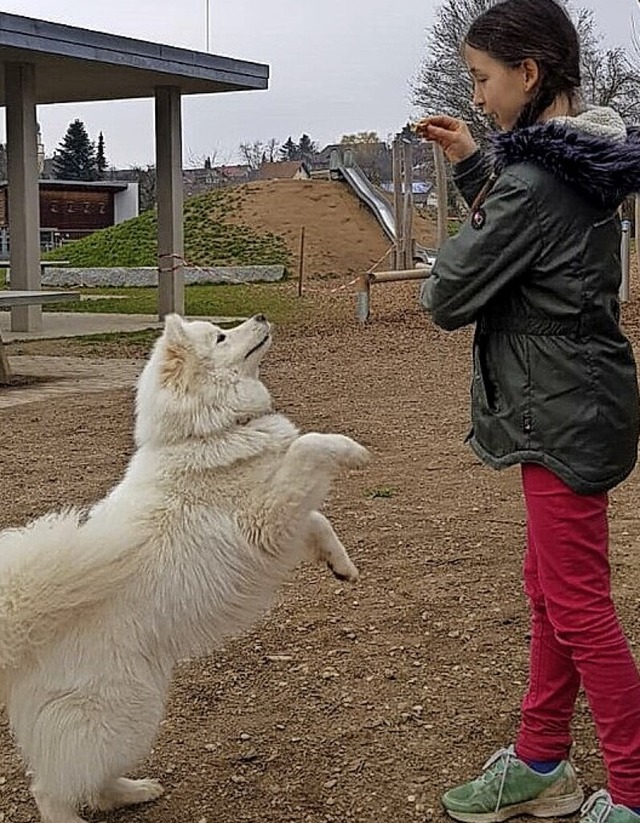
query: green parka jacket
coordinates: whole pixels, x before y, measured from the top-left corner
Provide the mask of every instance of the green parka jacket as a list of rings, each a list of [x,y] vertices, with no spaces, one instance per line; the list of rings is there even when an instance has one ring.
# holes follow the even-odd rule
[[[565,118],[499,135],[492,148],[495,183],[481,206],[473,210],[457,236],[445,243],[420,295],[436,324],[450,330],[476,322],[473,350],[472,429],[467,440],[481,460],[497,469],[524,461],[546,465],[577,493],[592,494],[611,489],[630,473],[638,457],[639,409],[636,369],[630,344],[619,328],[619,288],[621,280],[620,227],[616,208],[627,194],[640,190],[640,139],[628,134],[619,116],[609,109],[594,108],[575,118]],[[492,172],[492,164],[479,152],[455,168],[455,182],[470,206]]]

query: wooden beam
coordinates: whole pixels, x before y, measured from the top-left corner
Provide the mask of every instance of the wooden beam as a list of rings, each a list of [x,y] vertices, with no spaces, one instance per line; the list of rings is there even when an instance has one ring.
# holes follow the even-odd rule
[[[402,205],[402,160],[400,139],[396,138],[393,143],[392,150],[394,197],[395,242],[394,251],[394,261],[393,265],[398,268],[404,265],[402,261],[404,246],[403,216]]]
[[[441,247],[448,237],[448,201],[447,180],[445,160],[443,151],[439,145],[435,143],[433,145],[435,172],[437,192],[437,248]]]
[[[403,259],[400,264],[402,268],[409,268],[413,263],[413,145],[406,141],[403,145],[403,169],[404,191],[403,214],[403,226],[404,240]]]
[[[406,280],[414,280],[425,279],[431,274],[431,267],[412,269],[384,272],[369,273],[370,281],[372,285],[378,283],[396,282]]]

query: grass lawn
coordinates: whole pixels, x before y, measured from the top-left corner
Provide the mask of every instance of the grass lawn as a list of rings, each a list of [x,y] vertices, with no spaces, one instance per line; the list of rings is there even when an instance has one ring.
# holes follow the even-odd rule
[[[210,316],[247,317],[257,313],[264,313],[272,322],[283,323],[300,310],[300,305],[294,293],[295,286],[291,283],[283,284],[217,285],[194,285],[185,287],[185,313],[189,316]],[[48,304],[43,308],[47,311],[62,311],[153,315],[157,313],[157,288],[107,288],[73,289],[91,298],[74,303]]]
[[[250,195],[246,186],[237,188],[221,189],[186,199],[184,205],[184,256],[190,265],[200,266],[219,265],[259,265],[278,264],[286,266],[290,265],[290,254],[284,239],[269,232],[260,232],[247,225],[239,225],[234,221],[229,222]],[[129,267],[157,265],[157,216],[155,210],[150,210],[134,218],[93,233],[81,239],[73,241],[43,255],[46,260],[67,259],[72,267]]]
[[[187,316],[243,318],[259,313],[265,314],[276,326],[303,324],[314,311],[308,300],[296,298],[294,282],[274,284],[222,285],[195,285],[185,287],[185,312]],[[53,340],[17,341],[6,345],[11,355],[50,355],[107,358],[145,358],[152,344],[159,334],[160,330],[145,330],[136,332],[103,333]],[[141,314],[157,317],[157,292],[155,288],[112,288],[72,289],[94,298],[73,303],[45,304],[42,308],[47,311]],[[232,326],[232,322],[220,325]]]

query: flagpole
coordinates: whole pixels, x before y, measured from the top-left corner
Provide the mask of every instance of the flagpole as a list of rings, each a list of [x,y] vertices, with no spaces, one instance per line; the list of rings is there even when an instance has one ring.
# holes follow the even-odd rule
[[[208,53],[210,50],[210,0],[205,0],[206,14],[206,22],[205,24],[206,28],[206,49]]]

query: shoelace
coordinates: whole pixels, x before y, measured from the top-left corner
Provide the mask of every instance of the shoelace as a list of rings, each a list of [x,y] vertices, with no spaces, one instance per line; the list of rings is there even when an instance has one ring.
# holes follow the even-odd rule
[[[606,790],[601,789],[590,796],[581,809],[582,823],[604,823],[614,809],[612,798]],[[600,800],[604,801],[601,808],[593,809]]]
[[[492,778],[499,773],[501,777],[498,792],[496,804],[494,812],[498,811],[500,807],[506,778],[510,764],[517,758],[513,744],[507,748],[501,749],[494,753],[483,766],[483,773],[480,778],[484,783],[488,778]],[[603,823],[599,820],[594,823]]]

